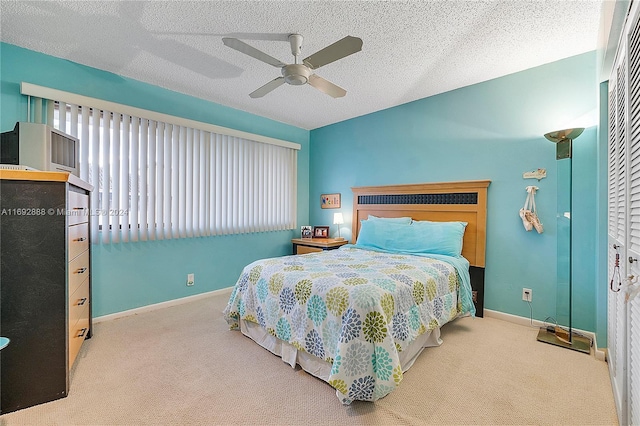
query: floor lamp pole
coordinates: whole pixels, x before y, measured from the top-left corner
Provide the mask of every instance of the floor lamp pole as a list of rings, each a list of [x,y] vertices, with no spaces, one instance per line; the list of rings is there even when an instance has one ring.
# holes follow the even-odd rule
[[[568,249],[569,253],[568,260],[568,274],[569,296],[569,311],[568,328],[569,333],[568,340],[571,345],[573,341],[572,322],[572,238],[573,222],[572,199],[572,154],[569,157],[569,198],[568,202],[569,210],[569,234]]]

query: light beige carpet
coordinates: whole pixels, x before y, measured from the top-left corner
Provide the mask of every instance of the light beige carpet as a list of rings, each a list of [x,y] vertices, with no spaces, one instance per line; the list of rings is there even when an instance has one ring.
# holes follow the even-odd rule
[[[442,346],[425,350],[395,392],[374,403],[358,402],[344,407],[327,384],[299,370],[295,370],[239,333],[229,331],[221,313],[228,299],[225,294],[181,305],[96,324],[93,337],[83,347],[72,373],[70,394],[67,398],[0,416],[2,426],[25,425],[311,425],[317,424],[382,425],[480,424],[617,425],[617,420],[606,364],[588,355],[537,342],[535,329],[489,318],[463,318],[444,326]]]

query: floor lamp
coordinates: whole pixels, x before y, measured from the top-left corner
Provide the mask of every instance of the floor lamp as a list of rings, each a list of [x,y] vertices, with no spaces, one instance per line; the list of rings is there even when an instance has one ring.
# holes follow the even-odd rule
[[[561,161],[568,161],[568,213],[569,225],[568,250],[568,331],[557,325],[554,327],[541,327],[536,340],[586,353],[590,353],[591,342],[588,338],[575,334],[572,329],[572,238],[573,218],[571,217],[572,211],[572,141],[583,133],[584,128],[573,128],[548,133],[544,135],[548,140],[556,144],[556,160]],[[567,217],[564,213],[562,216]]]

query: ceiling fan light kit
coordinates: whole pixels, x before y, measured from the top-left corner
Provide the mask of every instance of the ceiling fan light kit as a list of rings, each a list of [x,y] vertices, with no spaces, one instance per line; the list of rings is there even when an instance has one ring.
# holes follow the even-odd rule
[[[284,76],[285,82],[291,85],[302,85],[307,83],[312,72],[309,68],[304,65],[300,64],[289,64],[282,68],[282,75]]]
[[[288,38],[294,58],[294,64],[287,64],[259,50],[236,38],[226,37],[222,39],[226,46],[273,66],[281,68],[282,77],[278,77],[248,95],[253,98],[260,98],[285,83],[296,86],[308,84],[320,91],[336,98],[346,96],[346,90],[314,74],[313,70],[360,51],[362,47],[362,39],[355,37],[347,36],[304,59],[302,63],[298,63],[298,57],[301,53],[303,38],[301,34],[290,34]]]

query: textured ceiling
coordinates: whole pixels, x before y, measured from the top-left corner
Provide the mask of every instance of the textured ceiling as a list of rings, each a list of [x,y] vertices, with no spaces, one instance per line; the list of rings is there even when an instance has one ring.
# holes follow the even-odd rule
[[[1,41],[111,72],[307,129],[315,128],[519,71],[596,49],[601,6],[601,0],[413,1],[223,1],[114,1],[0,1]],[[222,36],[237,37],[287,64],[294,61],[285,36],[291,32],[304,35],[302,59],[349,34],[363,39],[362,51],[315,70],[318,75],[346,89],[346,97],[334,99],[308,85],[296,86],[283,85],[262,98],[253,99],[247,94],[280,75],[280,70],[222,45]]]

